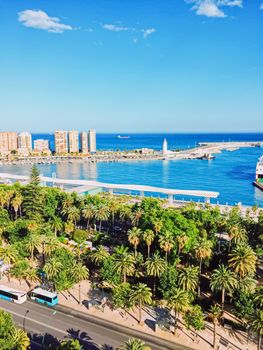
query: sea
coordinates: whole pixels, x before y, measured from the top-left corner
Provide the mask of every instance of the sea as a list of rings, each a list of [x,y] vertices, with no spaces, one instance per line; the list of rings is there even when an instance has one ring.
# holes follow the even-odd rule
[[[46,176],[51,176],[55,173],[58,178],[95,180],[103,182],[126,184],[140,184],[175,189],[202,190],[215,191],[219,192],[219,197],[211,202],[216,203],[234,205],[240,203],[244,205],[263,207],[263,191],[253,186],[257,160],[263,153],[263,148],[257,147],[253,148],[241,148],[235,151],[224,151],[216,155],[215,159],[209,161],[196,159],[192,160],[138,161],[100,163],[72,162],[53,164],[39,164],[40,173]],[[223,133],[211,134],[207,133],[203,134],[120,134],[129,138],[119,138],[117,134],[97,134],[97,150],[127,150],[145,148],[160,150],[164,139],[166,138],[170,150],[193,148],[201,142],[263,141],[263,133],[237,133],[229,134]],[[31,165],[0,165],[0,172],[6,172],[23,175],[29,173]],[[54,149],[54,134],[32,134],[33,140],[40,138],[49,140],[51,149]],[[179,197],[178,199],[193,200],[195,198]]]

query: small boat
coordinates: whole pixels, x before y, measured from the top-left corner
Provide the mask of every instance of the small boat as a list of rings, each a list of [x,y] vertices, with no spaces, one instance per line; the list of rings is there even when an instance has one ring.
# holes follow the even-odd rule
[[[263,156],[261,156],[258,161],[256,167],[256,178],[254,182],[253,183],[254,185],[263,191]]]
[[[210,154],[205,154],[197,158],[199,159],[206,160],[210,160],[215,159],[215,156],[214,156]]]
[[[124,136],[118,135],[118,138],[121,139],[128,139],[131,137],[129,136]]]

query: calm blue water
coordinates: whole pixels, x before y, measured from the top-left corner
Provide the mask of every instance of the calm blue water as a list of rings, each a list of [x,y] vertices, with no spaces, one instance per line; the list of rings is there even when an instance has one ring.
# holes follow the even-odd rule
[[[105,182],[118,183],[141,184],[171,188],[219,191],[220,195],[217,200],[221,203],[235,204],[240,201],[245,205],[252,205],[256,204],[263,208],[263,192],[251,185],[254,179],[257,160],[263,153],[263,148],[245,148],[232,152],[225,151],[216,155],[216,159],[211,161],[195,160],[157,161],[87,164],[89,163],[72,163],[45,165],[38,166],[42,174],[49,176],[55,171],[60,178],[91,179]],[[164,136],[168,139],[169,149],[191,147],[202,141],[248,141],[263,141],[263,134],[195,134],[161,135],[149,135],[131,135],[131,139],[118,139],[116,135],[98,135],[97,141],[99,149],[131,149],[145,147],[161,149]],[[30,166],[18,166],[11,165],[0,167],[0,171],[24,174],[28,174]],[[48,138],[52,140],[51,135],[40,135]],[[34,139],[41,136],[34,135]]]

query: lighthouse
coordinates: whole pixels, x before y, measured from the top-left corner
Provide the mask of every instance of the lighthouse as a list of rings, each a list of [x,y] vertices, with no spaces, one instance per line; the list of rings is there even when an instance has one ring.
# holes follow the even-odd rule
[[[166,139],[164,139],[163,144],[163,146],[162,151],[163,155],[167,155],[168,153],[168,144]]]

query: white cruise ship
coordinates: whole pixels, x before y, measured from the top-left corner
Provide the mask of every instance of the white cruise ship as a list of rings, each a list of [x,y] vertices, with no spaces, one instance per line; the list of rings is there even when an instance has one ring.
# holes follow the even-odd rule
[[[261,156],[258,161],[257,163],[256,170],[256,179],[254,183],[254,185],[261,189],[262,191],[263,189],[263,156]]]

